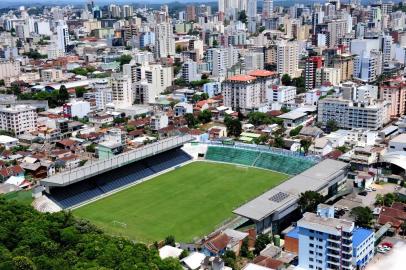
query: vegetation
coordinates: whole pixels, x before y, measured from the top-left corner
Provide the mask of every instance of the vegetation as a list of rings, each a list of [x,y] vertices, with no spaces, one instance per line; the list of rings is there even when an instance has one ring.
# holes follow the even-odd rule
[[[255,126],[257,126],[265,124],[276,124],[274,123],[281,125],[283,122],[283,120],[279,118],[273,117],[268,116],[266,113],[258,112],[250,112],[248,115],[248,121]]]
[[[230,250],[226,250],[222,258],[224,261],[225,265],[233,269],[237,269],[237,257],[234,251]]]
[[[303,150],[304,154],[307,154],[312,143],[311,140],[307,139],[301,139],[300,142],[300,149]]]
[[[243,10],[239,12],[238,15],[238,20],[241,21],[241,22],[246,24],[247,22],[247,18],[248,18],[246,14],[245,10]]]
[[[93,225],[85,221],[75,219],[70,212],[61,212],[50,214],[46,214],[35,211],[32,207],[13,201],[7,201],[1,197],[0,202],[0,222],[1,226],[0,243],[0,269],[34,270],[65,269],[138,269],[181,270],[182,268],[177,260],[171,259],[161,260],[156,249],[149,249],[146,245],[121,238],[109,236],[104,233]]]
[[[260,234],[257,238],[255,244],[255,248],[254,253],[255,255],[259,255],[262,250],[271,242],[271,238],[266,234]]]
[[[132,56],[127,54],[124,54],[120,56],[118,60],[118,61],[120,64],[120,66],[123,66],[125,64],[129,64],[131,62],[132,58]]]
[[[210,110],[204,110],[200,112],[198,116],[198,120],[202,123],[204,124],[207,123],[211,122],[212,114]]]
[[[199,94],[194,94],[192,97],[193,102],[196,103],[199,101],[206,100],[209,98],[209,97],[207,93],[203,93]]]
[[[224,123],[226,126],[228,135],[237,137],[241,134],[242,130],[242,125],[240,120],[238,119],[234,119],[227,115],[224,119]]]
[[[33,59],[35,60],[48,58],[47,57],[47,55],[43,55],[38,52],[39,51],[33,50],[28,51],[30,52],[23,53],[23,55]]]
[[[355,221],[355,225],[362,227],[370,227],[372,219],[373,219],[373,214],[372,210],[368,207],[363,207],[359,206],[354,208],[350,211],[350,216],[354,217]]]
[[[83,95],[87,92],[86,88],[82,87],[76,87],[75,89],[76,97],[80,98],[84,96]]]
[[[291,130],[290,129],[289,135],[292,137],[299,135],[300,132],[303,127],[304,126],[300,125],[299,126]]]
[[[89,73],[93,73],[96,69],[95,68],[91,66],[86,66],[88,67],[79,67],[72,70],[72,73],[76,74],[74,75],[88,76]]]
[[[300,194],[299,200],[298,203],[300,208],[302,212],[312,212],[316,211],[317,207],[317,205],[323,202],[324,202],[324,198],[320,193],[313,191],[304,191],[306,192]]]
[[[190,241],[195,237],[206,235],[227,219],[232,217],[232,210],[242,203],[259,195],[282,182],[288,176],[278,173],[254,168],[240,169],[236,165],[201,162],[194,162],[145,182],[79,208],[73,211],[75,215],[89,219],[109,233],[116,235],[124,235],[132,239],[150,242],[162,240],[169,235],[173,235],[179,242]],[[116,225],[115,220],[127,225],[125,227]]]
[[[196,117],[191,113],[186,113],[184,116],[186,121],[189,128],[195,128],[199,123],[198,119],[196,119]]]
[[[334,120],[328,120],[326,124],[326,128],[328,132],[333,132],[338,130],[339,129],[338,126],[337,122]]]

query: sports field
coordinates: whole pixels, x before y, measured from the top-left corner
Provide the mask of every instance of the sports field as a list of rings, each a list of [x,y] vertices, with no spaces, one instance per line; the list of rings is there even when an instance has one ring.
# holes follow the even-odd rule
[[[226,220],[232,218],[232,211],[240,205],[284,181],[289,177],[280,173],[259,169],[226,164],[203,162],[194,162],[173,171],[166,173],[155,178],[74,210],[75,215],[89,220],[111,234],[125,236],[138,241],[149,242],[163,239],[169,235],[174,235],[177,241],[189,241],[196,237],[207,235]]]

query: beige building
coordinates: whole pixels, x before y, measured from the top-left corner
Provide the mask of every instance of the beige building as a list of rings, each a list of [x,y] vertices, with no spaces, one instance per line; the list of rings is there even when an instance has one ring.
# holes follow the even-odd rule
[[[133,105],[133,97],[132,88],[131,77],[127,75],[124,75],[120,73],[117,73],[112,75],[111,81],[112,97],[112,101],[116,106],[121,107],[128,107]]]
[[[397,117],[402,116],[406,114],[406,82],[404,78],[398,77],[398,78],[387,80],[380,84],[379,90],[379,94],[380,98],[386,100],[390,104],[388,113],[389,117]]]
[[[353,75],[354,65],[353,60],[353,56],[352,56],[348,54],[344,54],[340,55],[336,55],[332,60],[332,67],[341,69],[341,80],[344,81],[351,80]]]
[[[19,135],[28,132],[35,131],[37,123],[37,114],[35,108],[31,106],[23,105],[15,105],[15,106],[4,108],[0,108],[0,129],[12,132],[16,135]]]
[[[63,74],[62,70],[56,69],[44,69],[46,70],[41,70],[41,77],[42,81],[47,82],[57,82],[63,80]]]
[[[289,41],[283,40],[277,44],[277,70],[280,75],[287,74],[291,76],[292,78],[300,76],[300,73],[298,69],[299,65],[299,47],[297,41]]]
[[[329,68],[326,67],[322,68],[316,69],[316,87],[318,87],[324,84],[329,83],[332,85],[338,85],[341,81],[341,70],[338,68]]]
[[[21,62],[15,61],[0,61],[0,80],[3,80],[10,77],[16,77],[20,75],[21,74],[20,63]]]

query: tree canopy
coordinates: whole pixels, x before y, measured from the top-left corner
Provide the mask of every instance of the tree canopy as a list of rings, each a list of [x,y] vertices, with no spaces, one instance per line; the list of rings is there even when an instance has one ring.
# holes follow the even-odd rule
[[[323,202],[324,201],[324,197],[320,194],[318,192],[312,191],[304,191],[306,192],[300,194],[299,200],[298,203],[303,213],[304,212],[313,212],[317,209],[317,205]]]
[[[34,270],[65,269],[132,269],[181,270],[182,268],[177,260],[173,259],[161,260],[156,249],[149,249],[146,245],[128,240],[123,238],[108,236],[89,222],[75,219],[70,212],[61,212],[50,214],[37,212],[32,207],[13,201],[7,201],[0,197],[0,269]]]
[[[363,207],[359,206],[354,208],[350,211],[350,216],[354,217],[356,225],[362,227],[370,227],[371,222],[373,218],[373,214],[372,210],[368,207]]]

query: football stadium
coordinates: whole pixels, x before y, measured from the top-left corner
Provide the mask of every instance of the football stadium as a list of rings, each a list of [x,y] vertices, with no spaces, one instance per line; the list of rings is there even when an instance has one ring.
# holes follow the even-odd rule
[[[70,209],[77,216],[91,221],[110,234],[123,236],[138,241],[148,242],[159,241],[170,235],[174,235],[178,242],[191,242],[209,234],[217,229],[230,226],[234,228],[248,221],[255,225],[258,232],[276,229],[280,220],[295,211],[300,193],[306,190],[314,190],[330,195],[336,193],[343,178],[346,167],[344,163],[331,160],[319,160],[310,156],[305,157],[293,152],[273,149],[269,147],[242,144],[238,145],[191,143],[193,137],[186,135],[169,138],[104,160],[92,163],[63,174],[56,175],[43,180],[42,184],[50,201],[61,209]]]

